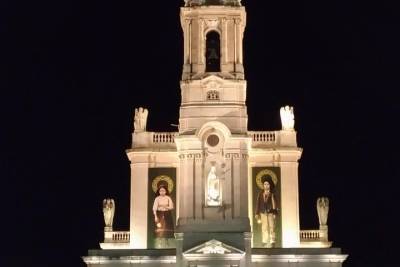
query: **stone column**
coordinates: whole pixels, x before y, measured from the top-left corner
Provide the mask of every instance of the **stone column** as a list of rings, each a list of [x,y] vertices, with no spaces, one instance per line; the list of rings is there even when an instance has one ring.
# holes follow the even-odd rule
[[[242,49],[243,38],[242,19],[238,18],[236,19],[235,20],[235,64],[235,72],[238,73],[242,73],[244,72],[242,58],[243,57],[242,54],[243,53]]]
[[[190,19],[185,19],[184,22],[183,26],[184,34],[184,56],[183,71],[183,75],[187,75],[182,79],[188,78],[190,76],[191,70],[191,66],[192,62],[191,57],[191,41],[192,43],[191,36],[191,30],[192,24]]]
[[[205,53],[206,39],[204,33],[204,29],[205,23],[203,19],[199,19],[198,24],[199,22],[199,31],[198,50],[198,61],[201,66],[202,64],[202,71],[200,72],[205,72]]]
[[[223,47],[223,62],[225,65],[228,64],[229,60],[228,40],[228,31],[227,18],[223,18],[222,21],[222,37],[221,35],[222,40],[223,40],[221,44]]]

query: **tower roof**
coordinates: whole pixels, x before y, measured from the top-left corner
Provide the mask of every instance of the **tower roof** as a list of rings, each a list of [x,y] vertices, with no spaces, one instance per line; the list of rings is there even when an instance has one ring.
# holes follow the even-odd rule
[[[241,0],[185,0],[185,6],[241,6]]]

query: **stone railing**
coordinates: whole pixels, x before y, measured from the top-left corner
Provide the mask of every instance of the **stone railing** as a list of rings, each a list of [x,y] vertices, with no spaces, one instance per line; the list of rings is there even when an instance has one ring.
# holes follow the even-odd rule
[[[138,133],[133,133],[133,148],[151,148],[160,149],[167,148],[165,149],[175,148],[175,138],[178,134],[178,132],[140,132]]]
[[[126,249],[131,248],[130,232],[128,231],[108,231],[108,230],[104,232],[104,242],[99,244],[102,249]]]
[[[327,228],[323,229],[315,230],[301,230],[300,233],[300,246],[303,247],[318,248],[331,247],[332,243],[332,242],[328,241],[328,235]]]
[[[130,242],[130,232],[128,231],[121,231],[119,232],[113,232],[112,235],[112,241],[115,242],[121,243]]]
[[[248,132],[249,135],[252,139],[252,145],[253,147],[262,146],[272,146],[276,144],[277,144],[277,132],[273,131],[251,131],[253,132]]]
[[[249,131],[248,134],[252,139],[252,147],[257,148],[272,147],[276,146],[289,147],[297,147],[296,135],[296,131]]]
[[[130,241],[130,232],[128,231],[112,231],[108,232],[104,232],[105,236],[105,238],[104,242],[107,243],[129,243]]]
[[[156,132],[152,132],[152,141],[153,143],[157,143],[162,144],[162,143],[167,144],[174,143],[175,141],[175,136],[178,134],[174,132],[167,132],[161,133],[163,132],[158,133]]]
[[[301,230],[300,233],[300,238],[301,242],[313,241],[320,240],[320,230]]]

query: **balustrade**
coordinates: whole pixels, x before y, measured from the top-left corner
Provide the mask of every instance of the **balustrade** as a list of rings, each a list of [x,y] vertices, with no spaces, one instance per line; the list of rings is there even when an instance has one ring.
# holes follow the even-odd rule
[[[320,230],[301,230],[300,233],[300,240],[303,242],[319,240],[321,239],[320,232]]]
[[[261,132],[252,131],[254,132],[249,132],[249,135],[252,137],[253,145],[257,146],[258,145],[272,145],[277,143],[277,136],[276,132],[272,131],[265,131]]]
[[[153,132],[152,135],[152,141],[154,144],[158,143],[156,144],[164,143],[168,144],[176,142],[175,141],[175,136],[179,133],[173,132],[166,132],[162,133]]]
[[[105,232],[105,243],[129,243],[130,241],[130,232],[128,231],[113,231],[111,232]]]

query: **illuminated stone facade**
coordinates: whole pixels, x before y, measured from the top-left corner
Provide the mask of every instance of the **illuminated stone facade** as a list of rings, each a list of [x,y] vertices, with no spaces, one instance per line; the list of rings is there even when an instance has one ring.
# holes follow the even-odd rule
[[[108,225],[105,229],[105,240],[100,245],[103,250],[91,250],[84,260],[88,266],[130,266],[138,264],[153,266],[254,266],[261,265],[278,266],[322,266],[340,266],[346,257],[337,249],[330,248],[327,225],[322,225],[319,230],[300,231],[298,183],[298,163],[303,150],[297,146],[293,107],[283,107],[280,111],[282,122],[282,131],[249,131],[247,127],[246,84],[243,65],[243,36],[246,24],[246,11],[239,1],[187,1],[181,9],[181,24],[184,36],[184,60],[181,84],[181,106],[178,132],[159,133],[146,131],[147,109],[136,109],[132,147],[126,151],[131,164],[131,196],[130,231],[116,232]]]

